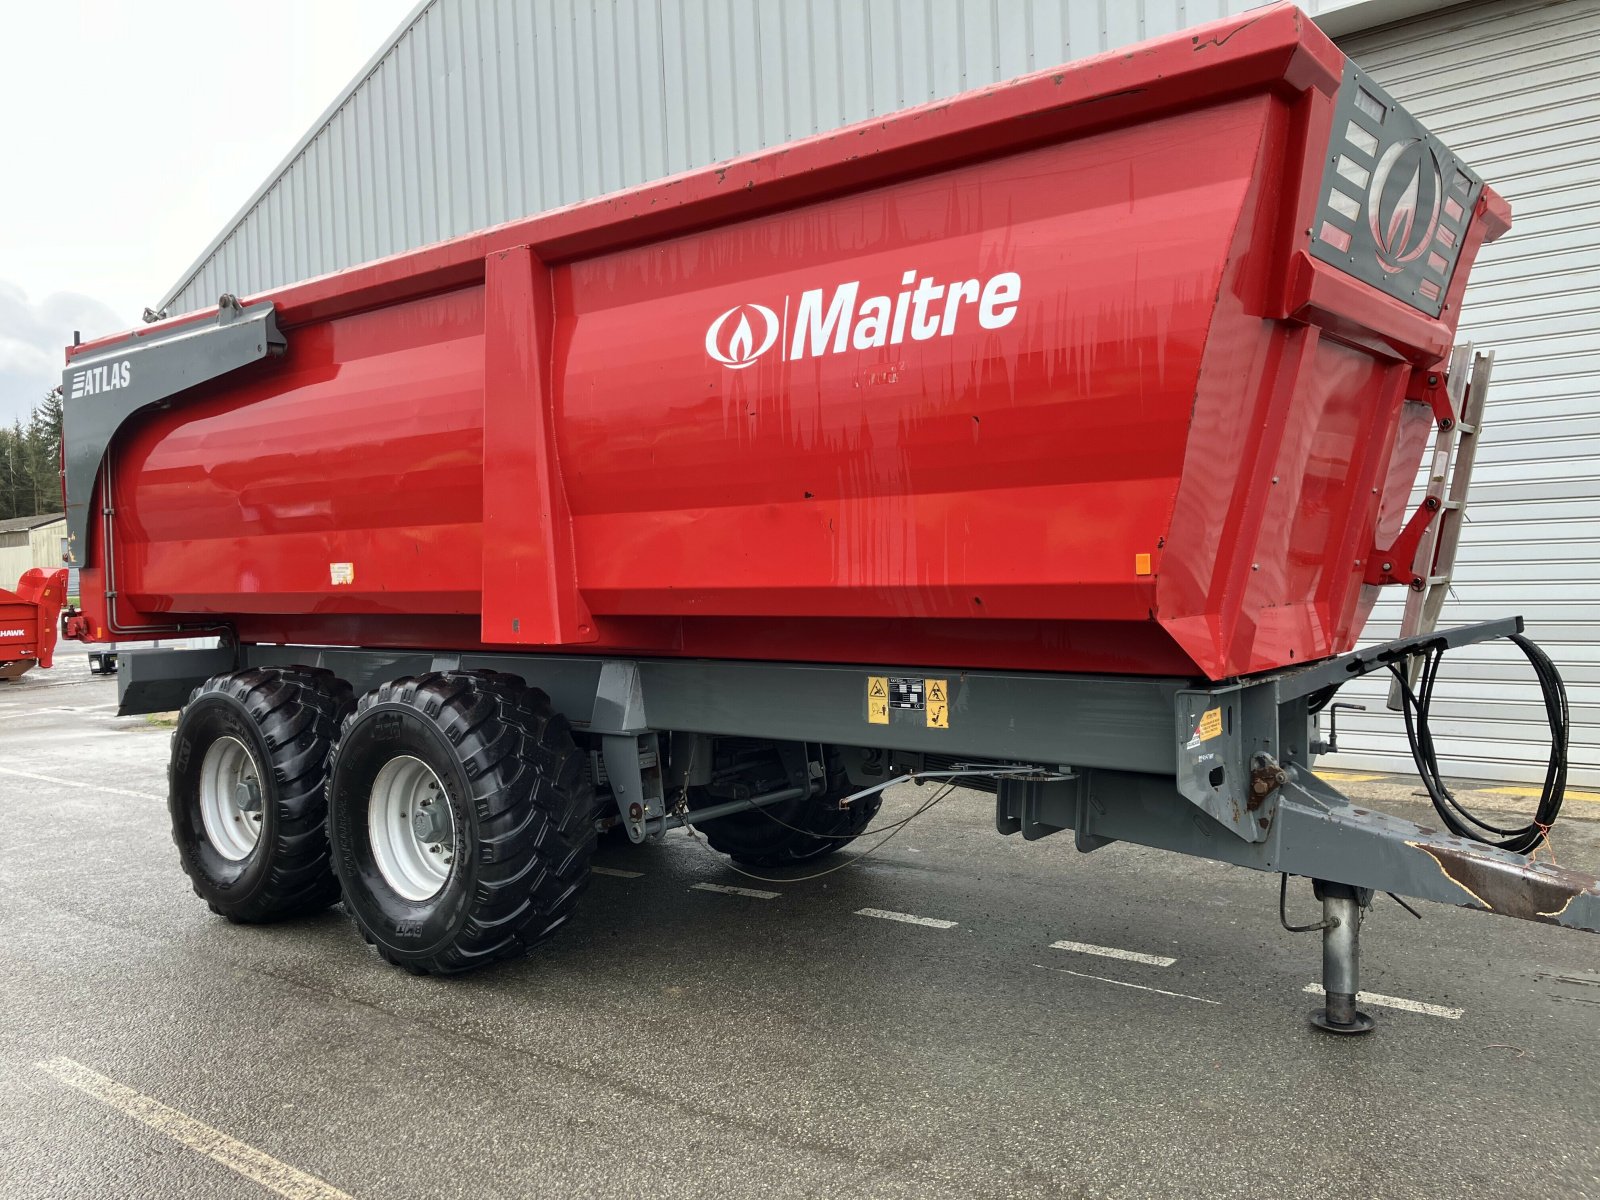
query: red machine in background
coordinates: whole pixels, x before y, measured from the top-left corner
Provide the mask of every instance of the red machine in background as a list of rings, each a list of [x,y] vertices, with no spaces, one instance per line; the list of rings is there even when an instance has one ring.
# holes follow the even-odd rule
[[[35,666],[51,668],[58,634],[59,615],[65,602],[68,579],[67,569],[46,570],[34,567],[23,574],[15,589],[11,591],[0,588],[0,680],[16,679]]]

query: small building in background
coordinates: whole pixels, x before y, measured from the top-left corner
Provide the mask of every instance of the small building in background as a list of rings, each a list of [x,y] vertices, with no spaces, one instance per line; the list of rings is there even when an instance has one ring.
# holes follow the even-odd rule
[[[40,515],[0,520],[0,588],[8,588],[15,584],[22,574],[31,568],[57,569],[63,566],[62,546],[67,534],[67,525],[64,513],[49,513]]]

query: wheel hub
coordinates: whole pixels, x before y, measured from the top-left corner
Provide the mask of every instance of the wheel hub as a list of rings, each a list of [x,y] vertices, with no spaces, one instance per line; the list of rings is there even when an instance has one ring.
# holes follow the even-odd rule
[[[243,742],[230,736],[218,737],[207,747],[200,770],[200,813],[207,840],[220,855],[229,861],[240,862],[250,856],[259,841],[264,817],[260,771],[251,752]]]
[[[424,798],[411,813],[413,831],[418,840],[430,845],[443,842],[448,837],[450,830],[450,823],[444,806]]]
[[[234,803],[243,813],[257,813],[261,810],[262,804],[259,782],[255,777],[245,777],[234,788]]]
[[[451,807],[439,776],[422,759],[402,754],[386,762],[373,780],[368,811],[368,832],[376,866],[386,883],[403,898],[417,903],[431,899],[443,889],[453,866],[456,848],[456,829]]]

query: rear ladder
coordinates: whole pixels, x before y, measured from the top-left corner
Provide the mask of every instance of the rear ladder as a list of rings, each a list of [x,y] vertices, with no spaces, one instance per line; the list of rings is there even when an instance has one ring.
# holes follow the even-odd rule
[[[1453,350],[1446,378],[1446,389],[1455,417],[1450,425],[1437,428],[1428,490],[1439,489],[1443,496],[1440,513],[1421,539],[1413,564],[1413,573],[1424,581],[1422,588],[1408,590],[1399,633],[1401,639],[1435,631],[1449,593],[1466,510],[1494,357],[1493,352],[1477,353],[1470,342]],[[1387,706],[1398,712],[1402,706],[1399,681],[1391,683]],[[1414,686],[1422,661],[1415,655],[1407,663],[1408,682]]]

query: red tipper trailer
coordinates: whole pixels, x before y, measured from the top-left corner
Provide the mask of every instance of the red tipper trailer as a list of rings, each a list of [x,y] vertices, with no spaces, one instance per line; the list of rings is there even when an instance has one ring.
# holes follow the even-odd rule
[[[16,679],[34,667],[51,668],[58,635],[58,620],[66,599],[68,573],[64,568],[51,571],[33,567],[22,575],[14,592],[0,587],[0,680]]]
[[[1311,773],[1319,711],[1345,679],[1486,637],[1521,635],[1518,618],[1351,653],[1382,585],[1425,586],[1424,538],[1444,498],[1409,498],[1425,445],[1461,417],[1446,365],[1472,260],[1511,221],[1507,204],[1292,7],[1284,4],[243,300],[68,350],[65,494],[84,598],[71,627],[87,641],[220,631],[223,648],[126,657],[123,711],[187,706],[175,740],[171,808],[186,869],[213,908],[244,920],[319,908],[338,894],[385,958],[418,971],[453,971],[521,952],[564,920],[583,882],[598,826],[641,840],[688,821],[747,866],[792,864],[837,848],[867,827],[886,782],[911,776],[974,781],[995,791],[999,828],[1033,837],[1070,828],[1084,850],[1122,839],[1313,878],[1328,910],[1328,1025],[1354,1030],[1355,932],[1372,888],[1600,929],[1596,881],[1528,862],[1561,798],[1565,716],[1558,675],[1530,642],[1558,740],[1539,821],[1514,837],[1477,833],[1445,804],[1450,834],[1356,810]],[[1404,677],[1423,770],[1436,775],[1426,723],[1432,669]]]

